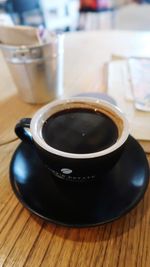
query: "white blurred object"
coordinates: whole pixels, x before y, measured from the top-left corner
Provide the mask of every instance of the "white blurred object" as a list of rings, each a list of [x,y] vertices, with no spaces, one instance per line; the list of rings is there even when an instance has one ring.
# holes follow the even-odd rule
[[[0,0],[0,4],[2,4],[6,2],[8,0]]]
[[[147,112],[150,112],[150,74],[149,76],[150,70],[150,59],[130,58],[129,58],[128,62],[130,78],[131,80],[132,89],[134,100],[135,107],[139,110]]]
[[[117,102],[117,104],[125,114],[130,124],[130,132],[133,136],[135,138],[139,140],[141,140],[150,141],[150,113],[148,112],[138,111],[140,110],[135,109],[134,101],[131,98],[127,98],[127,91],[131,90],[130,77],[129,72],[127,69],[127,61],[126,59],[122,60],[121,59],[119,60],[111,61],[108,65],[108,73],[107,71],[108,77],[107,84],[108,94],[114,98]]]
[[[67,28],[68,28],[71,30],[75,30],[78,24],[79,10],[79,1],[77,0],[58,0],[60,1],[52,0],[41,0],[41,4],[40,4],[42,9],[45,21],[46,27],[47,29],[52,30],[63,30]]]
[[[13,26],[14,24],[11,18],[8,14],[2,13],[0,15],[0,25],[3,26]]]
[[[150,30],[150,4],[146,3],[140,4],[136,3],[132,3],[132,4],[127,5],[115,11],[114,22],[114,28],[124,30],[138,30],[145,31]]]
[[[112,29],[113,25],[113,18],[114,16],[113,11],[109,10],[105,11],[97,12],[81,12],[80,15],[79,24],[79,28],[82,30],[88,31],[95,30],[101,30],[99,29],[105,30]]]

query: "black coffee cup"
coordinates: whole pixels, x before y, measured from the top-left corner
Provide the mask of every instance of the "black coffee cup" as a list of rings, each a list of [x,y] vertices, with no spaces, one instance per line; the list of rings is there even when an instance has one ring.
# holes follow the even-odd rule
[[[49,169],[56,177],[66,181],[80,182],[93,180],[97,177],[97,173],[103,173],[110,170],[114,166],[121,155],[129,134],[129,128],[127,120],[121,111],[113,105],[105,101],[94,98],[86,97],[72,97],[72,98],[57,100],[50,103],[38,110],[35,114],[32,119],[26,118],[22,119],[15,127],[15,131],[18,137],[23,140],[34,146],[40,158]],[[25,129],[30,127],[30,130]]]

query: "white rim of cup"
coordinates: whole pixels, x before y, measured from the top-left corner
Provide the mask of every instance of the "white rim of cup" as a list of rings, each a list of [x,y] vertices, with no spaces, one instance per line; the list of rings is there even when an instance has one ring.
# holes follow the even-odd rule
[[[56,100],[46,105],[38,110],[34,115],[31,121],[30,129],[31,131],[32,136],[35,142],[42,148],[48,152],[62,157],[76,159],[84,159],[100,157],[108,154],[116,150],[124,144],[127,139],[129,135],[129,124],[125,116],[119,108],[108,102],[103,100],[90,97],[72,97],[70,98],[63,99],[59,100]],[[44,124],[44,123],[50,116],[56,112],[57,112],[55,108],[59,105],[63,105],[65,107],[64,108],[60,110],[66,110],[65,105],[69,103],[74,103],[77,102],[90,104],[91,103],[98,105],[101,104],[101,107],[107,108],[114,113],[116,113],[123,123],[123,130],[121,135],[119,139],[111,146],[110,147],[98,152],[81,154],[71,153],[62,151],[54,148],[48,145],[44,140],[42,136],[42,128]]]

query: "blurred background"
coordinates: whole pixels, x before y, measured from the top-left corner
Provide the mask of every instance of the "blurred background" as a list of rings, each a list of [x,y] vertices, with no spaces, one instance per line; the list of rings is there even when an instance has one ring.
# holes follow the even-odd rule
[[[90,30],[94,30],[101,29],[103,30],[110,29],[134,30],[149,31],[150,29],[150,0],[143,1],[121,0],[0,0],[0,25],[27,25],[32,26],[39,27],[43,26],[50,30],[57,31],[69,31]]]

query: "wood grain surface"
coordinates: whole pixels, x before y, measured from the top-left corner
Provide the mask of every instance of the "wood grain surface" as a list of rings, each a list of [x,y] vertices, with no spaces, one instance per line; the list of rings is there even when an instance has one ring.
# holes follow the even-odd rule
[[[19,202],[12,191],[9,181],[9,163],[14,152],[20,141],[18,140],[11,142],[15,138],[14,131],[14,127],[18,119],[25,117],[31,117],[40,106],[26,104],[17,96],[17,92],[4,60],[0,54],[0,72],[1,76],[0,83],[0,181],[0,266],[15,267],[21,267],[25,266],[32,267],[102,267],[150,267],[150,186],[144,197],[134,209],[120,219],[112,223],[97,227],[80,229],[63,227],[48,223],[37,217],[29,213]],[[146,33],[130,32],[120,32],[101,32],[71,33],[66,35],[65,40],[64,84],[64,95],[70,95],[82,92],[97,92],[104,91],[105,87],[104,78],[102,72],[102,65],[110,58],[111,54],[115,53],[127,55],[150,56],[149,44],[150,42],[150,34]],[[150,147],[150,142],[145,145]],[[150,163],[150,155],[147,155]]]

